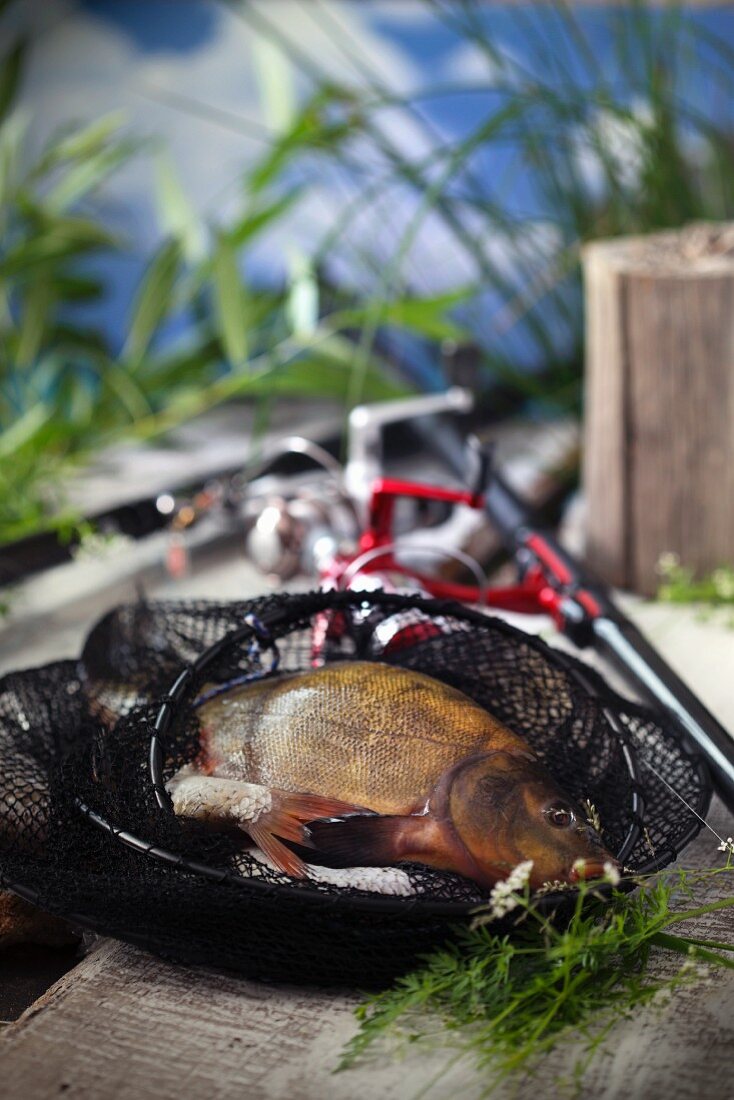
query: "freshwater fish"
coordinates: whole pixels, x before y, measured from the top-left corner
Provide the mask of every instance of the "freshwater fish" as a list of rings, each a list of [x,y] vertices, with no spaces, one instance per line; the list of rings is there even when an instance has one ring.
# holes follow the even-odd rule
[[[531,886],[601,877],[606,862],[618,866],[579,806],[563,791],[526,742],[462,692],[424,674],[374,661],[337,662],[313,671],[277,675],[221,694],[200,706],[201,740],[198,758],[177,772],[167,784],[176,814],[208,822],[217,828],[243,829],[266,856],[288,875],[304,877],[305,863],[286,841],[308,851],[308,863],[318,863],[320,856],[332,866],[383,866],[409,861],[461,874],[488,889],[521,862],[532,859]]]

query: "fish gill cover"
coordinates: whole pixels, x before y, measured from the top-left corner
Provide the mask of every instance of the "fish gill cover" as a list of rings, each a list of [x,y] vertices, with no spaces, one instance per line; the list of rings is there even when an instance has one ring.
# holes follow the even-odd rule
[[[649,712],[616,695],[584,665],[495,618],[456,605],[379,593],[286,594],[245,602],[137,603],[110,612],[92,631],[80,659],[7,675],[0,682],[0,881],[53,913],[184,962],[228,966],[255,978],[378,985],[414,966],[417,956],[445,941],[487,897],[469,880],[412,863],[404,866],[409,896],[385,896],[327,880],[293,880],[242,848],[242,840],[170,814],[161,795],[165,783],[199,751],[200,723],[195,701],[204,685],[270,672],[272,640],[281,658],[276,674],[312,668],[315,638],[321,637],[318,661],[378,660],[417,670],[458,688],[525,739],[572,798],[592,802],[600,817],[605,845],[636,872],[666,865],[698,830],[699,823],[665,784],[669,784],[703,816],[711,790],[699,761]],[[399,647],[390,627],[397,613],[410,643]],[[246,621],[266,624],[258,646]],[[541,903],[562,910],[565,895],[549,895]],[[161,750],[151,775],[151,745]],[[643,765],[648,758],[662,779]],[[336,629],[324,631],[324,615]]]

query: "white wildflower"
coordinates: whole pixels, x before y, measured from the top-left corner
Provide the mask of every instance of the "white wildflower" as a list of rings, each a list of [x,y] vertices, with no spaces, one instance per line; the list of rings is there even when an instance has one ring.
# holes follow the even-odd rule
[[[721,599],[730,600],[734,598],[734,571],[723,568],[714,571],[712,575],[712,581],[717,594]]]
[[[675,553],[668,551],[661,554],[657,562],[655,569],[656,573],[661,576],[668,576],[679,566],[680,562],[679,556]]]
[[[711,973],[710,968],[696,959],[696,949],[694,945],[689,945],[687,952],[687,957],[684,961],[679,971],[679,976],[685,976],[689,975],[696,980],[708,980]]]
[[[620,881],[620,875],[619,871],[615,865],[608,861],[603,864],[604,877],[607,882],[616,887]]]
[[[517,893],[527,885],[533,866],[533,860],[528,860],[517,865],[506,879],[495,884],[490,893],[490,919],[500,919],[518,906],[520,900]]]
[[[732,837],[728,837],[726,841],[722,841],[718,847],[718,851],[725,852],[734,855],[734,840]]]

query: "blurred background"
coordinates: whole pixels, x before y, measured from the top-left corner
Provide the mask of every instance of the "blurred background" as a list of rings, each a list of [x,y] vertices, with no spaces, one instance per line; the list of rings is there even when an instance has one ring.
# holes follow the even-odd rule
[[[359,404],[468,385],[475,397],[474,427],[511,435],[525,463],[556,479],[539,494],[565,496],[578,481],[584,389],[585,321],[581,262],[585,244],[734,218],[734,10],[726,4],[480,4],[451,0],[276,0],[6,0],[2,3],[0,335],[0,534],[3,580],[15,580],[81,544],[149,531],[146,501],[164,494],[179,517],[179,493],[256,459],[271,437],[293,430],[322,439],[344,458],[343,418]],[[673,533],[662,532],[653,548],[669,596],[731,603],[734,576],[718,542],[715,562],[683,561]],[[648,567],[644,576],[628,568],[609,578],[650,593],[657,584]],[[722,264],[731,250],[726,241],[714,249]]]

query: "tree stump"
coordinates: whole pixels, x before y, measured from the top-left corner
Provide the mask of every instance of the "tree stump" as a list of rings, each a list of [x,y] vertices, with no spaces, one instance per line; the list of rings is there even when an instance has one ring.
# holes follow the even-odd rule
[[[583,479],[587,511],[587,557],[593,568],[609,582],[650,595],[657,588],[656,566],[662,552],[677,553],[682,564],[701,574],[734,561],[734,224],[694,224],[680,231],[594,242],[584,252],[587,342]]]

